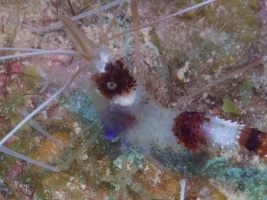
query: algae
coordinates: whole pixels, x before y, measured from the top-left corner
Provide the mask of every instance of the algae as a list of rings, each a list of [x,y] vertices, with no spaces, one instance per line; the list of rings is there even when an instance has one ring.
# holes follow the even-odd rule
[[[226,98],[224,98],[222,99],[223,103],[222,110],[226,113],[231,113],[239,115],[241,115],[241,109],[236,106],[232,101]]]
[[[22,120],[22,116],[18,113],[16,109],[22,106],[24,102],[25,98],[22,94],[23,93],[17,92],[19,93],[12,94],[7,96],[5,99],[1,100],[1,113],[7,117],[10,121],[12,126],[18,123]],[[19,130],[26,130],[29,128],[27,124],[26,124]]]
[[[36,87],[37,83],[39,83],[41,79],[40,74],[36,68],[31,66],[27,67],[23,70],[23,75],[25,84],[28,89],[34,89]]]

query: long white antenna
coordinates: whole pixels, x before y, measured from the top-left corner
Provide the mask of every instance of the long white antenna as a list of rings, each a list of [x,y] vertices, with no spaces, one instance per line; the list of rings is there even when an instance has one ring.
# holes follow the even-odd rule
[[[18,130],[27,122],[35,115],[40,111],[53,100],[69,86],[77,75],[81,72],[82,68],[76,72],[73,76],[71,80],[68,82],[61,88],[49,98],[38,107],[34,110],[18,124],[5,136],[4,137],[0,142],[0,148],[11,136],[15,134],[17,130]]]
[[[187,180],[183,179],[181,180],[180,181],[180,188],[181,186],[180,195],[180,200],[184,200],[185,196],[185,191],[186,181]]]

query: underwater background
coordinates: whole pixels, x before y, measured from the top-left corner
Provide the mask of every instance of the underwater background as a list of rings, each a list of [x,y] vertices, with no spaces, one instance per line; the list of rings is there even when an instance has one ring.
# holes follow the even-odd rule
[[[115,38],[106,43],[112,56],[126,58],[127,65],[134,73],[140,63],[146,67],[147,73],[144,80],[147,91],[165,108],[177,109],[177,113],[184,111],[193,111],[211,113],[225,119],[234,121],[267,132],[267,64],[261,64],[247,70],[243,67],[262,56],[266,56],[267,44],[267,2],[263,0],[218,0],[208,5],[138,31],[139,42],[138,47],[141,53],[141,59],[136,61],[132,34],[125,34],[121,37]],[[118,137],[111,140],[104,137],[105,131],[101,125],[98,115],[87,93],[86,82],[74,84],[50,105],[34,118],[43,128],[64,143],[76,135],[83,134],[71,147],[63,149],[40,134],[29,124],[25,124],[5,145],[15,151],[45,163],[60,164],[88,140],[97,133],[96,141],[87,149],[80,152],[75,161],[69,165],[68,169],[57,172],[51,172],[0,152],[0,198],[5,199],[117,199],[122,176],[122,160],[121,141]],[[237,146],[232,148],[208,148],[206,152],[192,152],[178,146],[179,150],[175,151],[155,145],[147,144],[140,149],[138,144],[125,144],[127,159],[127,183],[125,199],[180,199],[180,180],[186,179],[185,200],[198,199],[227,199],[262,200],[267,199],[267,161]],[[64,82],[75,59],[69,56],[48,54],[4,61],[0,61],[0,134],[1,138],[23,118],[16,108],[26,108],[29,112],[54,93]],[[22,25],[31,25],[35,27],[44,27],[58,21],[58,15],[74,16],[86,11],[97,9],[97,2],[89,0],[66,1],[52,0],[27,0],[0,0],[0,47],[17,47],[45,49],[75,49],[62,29],[52,30],[37,34]],[[139,23],[144,24],[174,12],[201,2],[197,0],[190,1],[184,0],[166,1],[154,0],[137,1]],[[78,24],[92,43],[97,44],[100,33],[98,16],[95,15],[79,20]],[[128,1],[116,18],[115,26],[111,31],[112,35],[130,29],[133,25],[133,18],[130,9],[130,5]],[[109,24],[116,11],[115,7],[102,12],[105,28]],[[225,81],[196,95],[193,93],[222,77],[226,77]],[[40,82],[46,84],[49,79],[50,85],[40,94]],[[239,68],[241,73],[232,77],[226,76]],[[1,57],[13,52],[0,51]],[[151,124],[157,116],[151,115]],[[112,1],[100,1],[104,5]],[[146,148],[151,152],[146,155]],[[140,131],[146,134],[146,129]]]

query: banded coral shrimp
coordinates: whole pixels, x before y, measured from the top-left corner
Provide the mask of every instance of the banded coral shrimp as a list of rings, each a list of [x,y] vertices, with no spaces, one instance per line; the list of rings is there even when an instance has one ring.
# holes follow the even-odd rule
[[[143,117],[141,118],[145,120],[143,121],[150,119],[148,120],[152,123],[153,122],[160,125],[156,128],[167,129],[160,132],[170,132],[170,128],[173,122],[172,121],[174,117],[178,114],[178,111],[170,109],[165,109],[159,105],[158,104],[157,102],[154,102],[152,97],[149,97],[152,99],[148,99],[148,104],[146,101],[144,102],[145,107],[135,107],[134,103],[130,108],[135,110],[133,112],[136,114],[138,110],[138,116]],[[152,39],[155,44],[159,44],[158,45],[157,47],[162,51],[162,55],[166,56],[165,61],[169,65],[174,65],[179,64],[183,66],[180,71],[179,69],[178,72],[178,79],[180,80],[180,85],[186,87],[185,85],[181,84],[181,82],[185,82],[189,81],[188,77],[193,76],[190,74],[190,70],[186,69],[188,66],[185,61],[183,64],[183,61],[190,58],[186,56],[190,55],[188,54],[184,55],[180,52],[174,52],[178,54],[183,58],[181,58],[175,61],[175,59],[171,59],[173,55],[172,54],[173,49],[169,48],[164,48],[164,45],[159,43],[161,39],[156,37],[161,34],[159,33],[158,33],[154,30],[153,29],[150,33]],[[147,147],[149,143],[150,145],[154,139],[154,142],[161,146],[161,148],[155,150],[155,154],[162,148],[165,146],[171,145],[172,144],[176,146],[176,139],[171,137],[171,141],[165,141],[166,137],[165,136],[161,136],[164,138],[160,138],[160,135],[156,135],[158,136],[158,138],[154,137],[155,138],[144,137],[147,135],[141,135],[141,140],[134,136],[130,138],[131,134],[130,132],[125,135],[129,135],[130,136],[126,139],[130,140],[130,143],[135,143],[139,145],[137,146]],[[182,158],[189,160],[193,163],[196,163],[196,161],[200,158],[196,157],[191,160],[189,159],[191,154],[187,155],[188,156],[183,156],[183,154],[179,154],[175,156],[181,159]],[[163,88],[161,87],[160,89],[160,87],[153,93],[156,93],[157,97],[160,98],[161,98],[161,102],[165,101],[167,99],[162,98],[162,92]],[[144,127],[140,126],[139,127],[137,126],[135,127],[136,129],[141,128],[138,130],[145,130],[146,133],[145,134],[149,133],[149,129],[147,124],[146,123]],[[150,117],[158,114],[159,111],[162,112],[162,115],[165,114],[165,117],[162,116],[158,119],[152,120],[154,119]],[[104,182],[116,182],[115,177],[113,177],[113,181],[110,176],[106,176],[104,180],[106,181]],[[148,66],[154,70],[152,64],[154,63],[149,62],[151,58],[146,58],[145,61],[147,66]],[[159,157],[156,158],[161,159],[167,159],[168,157],[166,152],[164,155],[164,151],[162,151]],[[138,185],[131,185],[131,190],[136,192],[140,192],[141,191],[136,188],[141,186],[137,184]],[[199,42],[203,45],[202,48],[207,48],[208,45],[211,45],[209,44],[202,44],[200,40],[201,40],[201,38],[197,38],[194,42]],[[220,159],[220,163],[214,163],[217,165],[221,164],[226,165],[231,165],[225,161],[223,163]],[[127,161],[126,155],[122,156],[124,162],[121,164],[125,166],[125,164]],[[71,179],[73,180],[68,182],[70,187],[74,187],[73,184],[76,180],[74,179],[75,180]],[[105,103],[101,103],[103,102],[99,103],[101,105],[101,109],[106,110],[108,110],[103,106],[107,104]],[[175,159],[173,157],[172,162],[168,161],[169,163],[170,169],[174,163]],[[214,190],[215,191],[214,187],[208,184],[206,184],[206,189],[209,188],[213,188]],[[186,172],[188,172],[192,173],[193,169],[192,171],[188,170],[188,171],[182,169],[179,171],[183,171],[186,175]],[[94,176],[93,174],[92,177],[94,177],[96,183],[100,181],[99,178],[95,177]],[[213,166],[209,166],[211,162],[208,162],[206,168],[211,169],[212,167]],[[222,9],[222,5],[218,3],[217,7],[215,8],[220,9],[218,8]],[[151,87],[157,87],[160,85],[157,83],[153,83],[156,85],[154,86],[148,85]],[[204,110],[200,107],[202,106],[200,104],[198,109],[195,109],[199,111]],[[143,33],[143,40],[146,40],[147,38],[145,36],[146,33]],[[185,73],[183,73],[183,70],[187,72],[188,73],[189,73],[187,78],[185,75]],[[146,157],[151,160],[149,161],[153,161],[153,159],[154,158],[150,158],[149,154]],[[189,18],[193,16],[189,14],[184,18]],[[174,92],[170,92],[171,97],[172,96],[175,96]],[[231,60],[229,56],[229,60],[228,62],[233,65],[233,64]],[[161,166],[159,164],[158,168],[162,167],[163,171],[168,169],[165,169]],[[141,75],[140,73],[137,77],[139,81]],[[194,188],[195,191],[199,190],[199,191],[201,190],[196,188],[198,187],[194,187]],[[197,61],[191,60],[190,62],[191,64]],[[190,94],[192,94],[189,87],[188,92]],[[165,197],[161,197],[157,196],[153,198],[163,198]],[[247,37],[253,37],[250,35],[244,35]],[[79,169],[80,171],[81,172],[86,169]],[[213,98],[206,98],[207,101]],[[142,197],[146,196],[144,195],[146,194],[140,194],[138,195],[143,195]],[[70,77],[66,71],[67,76],[65,77]],[[148,77],[142,77],[141,82],[143,78],[150,78]],[[168,45],[168,40],[166,40],[165,41]],[[97,96],[97,94],[94,94],[93,97]],[[89,91],[93,92],[95,90],[89,90]],[[143,112],[144,114],[142,115],[139,113]],[[157,138],[160,142],[156,142]],[[97,169],[96,171],[95,169],[93,173],[96,173]],[[143,177],[142,181],[145,182],[144,178]],[[24,115],[27,115],[27,113],[24,112]],[[74,170],[78,168],[74,167],[73,167]],[[135,177],[136,179],[141,178],[139,177]],[[212,62],[214,61],[210,60],[208,61],[214,63]],[[163,122],[165,127],[161,126],[163,124]],[[198,183],[203,183],[200,181],[198,181]],[[170,60],[171,61],[167,62],[169,58]],[[106,153],[108,152],[106,152],[105,151],[106,155],[110,155]],[[217,190],[216,192],[213,193],[219,193]],[[179,24],[183,27],[183,24]],[[224,61],[228,59],[224,58]],[[153,74],[153,71],[151,71],[151,74]],[[198,197],[201,194],[197,194]],[[206,194],[211,196],[213,196],[210,194]],[[190,185],[190,179],[189,182],[189,187]],[[148,192],[146,195],[149,196]],[[164,72],[162,76],[164,77]],[[148,83],[151,83],[151,81],[149,82],[148,80]],[[79,82],[78,82],[75,84],[79,84]],[[161,111],[166,111],[166,113]],[[126,116],[124,117],[128,118],[128,116]],[[130,121],[129,123],[131,124],[132,122]],[[125,169],[125,167],[123,167],[121,168]],[[132,169],[130,170],[134,171],[134,169]],[[188,50],[189,50],[190,53],[190,47]],[[152,58],[155,59],[155,56]],[[201,66],[201,63],[198,64]],[[154,128],[156,127],[153,124]],[[177,148],[180,148],[178,145]],[[201,16],[201,12],[199,15]],[[193,28],[192,26],[192,30],[194,30]],[[199,51],[202,49],[198,49]],[[245,68],[241,68],[239,69],[243,69]],[[145,97],[144,95],[144,99],[146,99]],[[141,103],[139,102],[141,105],[142,103],[141,101]],[[24,110],[20,110],[21,112]],[[148,141],[148,140],[152,140],[152,141]],[[179,166],[175,166],[178,167],[179,170]],[[124,181],[124,185],[126,184]],[[76,182],[78,185],[79,183]],[[154,7],[150,8],[153,9],[153,8]],[[155,11],[156,10],[152,11],[155,12]],[[195,14],[196,13],[192,14],[195,15]],[[251,17],[253,16],[251,15],[250,15]],[[244,45],[241,46],[244,47]],[[160,62],[157,63],[160,64]],[[256,65],[255,62],[254,65]],[[169,67],[172,68],[172,66]],[[156,72],[159,73],[159,71]],[[201,79],[201,78],[202,77],[198,78]],[[201,82],[201,80],[198,81]],[[148,107],[151,106],[151,108]],[[99,146],[101,146],[100,143]],[[114,145],[113,148],[115,148]],[[180,160],[179,163],[181,163]],[[154,183],[155,184],[157,185],[158,184]],[[151,194],[150,194],[151,196],[153,195]],[[219,198],[218,195],[217,198]],[[162,91],[160,92],[157,91]],[[203,158],[204,160],[204,155]],[[125,159],[126,158],[126,162]],[[109,177],[109,181],[108,179]]]

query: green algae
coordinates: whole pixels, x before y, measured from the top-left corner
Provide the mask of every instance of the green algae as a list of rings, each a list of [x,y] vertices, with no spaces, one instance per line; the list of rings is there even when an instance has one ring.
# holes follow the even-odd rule
[[[222,12],[219,17],[221,19],[217,21],[217,25],[216,26],[230,35],[231,39],[234,38],[239,42],[239,45],[243,45],[240,47],[243,48],[250,44],[251,44],[256,41],[259,37],[259,24],[257,19],[255,15],[252,10],[248,9],[244,1],[230,1],[224,0],[220,2],[225,6],[225,11],[222,11]],[[227,21],[227,23],[224,22]]]
[[[16,108],[18,108],[22,106],[25,100],[25,97],[19,92],[14,94],[9,95],[2,100],[1,101],[1,113],[7,117],[10,121],[12,126],[17,124],[23,119],[21,115],[17,112]],[[23,126],[22,126],[20,130],[24,130],[28,129],[28,125],[26,124]]]
[[[26,131],[24,131],[20,134],[19,135],[20,138],[17,140],[11,143],[8,147],[16,152],[23,152],[24,155],[28,155],[30,154],[32,150],[32,146],[35,142],[35,137],[30,133],[32,132],[31,129],[27,129],[27,133]]]
[[[192,10],[189,11],[180,16],[182,19],[187,20],[193,20],[197,19],[206,15],[205,10],[210,8],[203,7],[200,7],[200,8]],[[179,1],[175,1],[174,5],[178,8],[184,8],[201,3],[203,2],[200,0],[186,1],[188,0],[177,0]]]
[[[209,160],[209,165],[208,170],[205,170],[205,174],[209,177],[216,177],[220,180],[227,182],[231,184],[235,184],[239,185],[240,189],[246,194],[249,199],[254,200],[262,200],[267,198],[267,192],[266,194],[267,185],[266,172],[265,174],[266,166],[265,168],[264,166],[265,170],[261,170],[262,167],[260,166],[252,168],[248,167],[244,167],[236,166],[233,165],[228,161],[224,159],[220,158],[215,158],[210,161]]]
[[[244,192],[250,200],[262,200],[267,198],[267,194],[266,191],[267,187],[267,183],[266,166],[262,165],[253,166],[244,166],[236,165],[226,158],[220,157],[209,158],[204,156],[200,154],[199,155],[188,152],[184,152],[176,154],[168,150],[164,150],[154,149],[153,154],[155,157],[161,161],[161,163],[170,168],[189,177],[193,175],[202,177],[206,179],[210,179],[216,181],[217,185],[224,184],[224,183],[232,185],[234,187],[238,186],[240,191]]]
[[[249,6],[251,10],[256,11],[259,7],[259,1],[257,0],[248,0],[248,6]]]
[[[41,79],[40,74],[36,68],[31,66],[27,67],[23,70],[23,72],[24,82],[27,88],[30,89],[34,89],[36,87],[37,83],[39,83]]]
[[[251,98],[253,94],[253,90],[252,81],[249,79],[245,79],[238,89],[239,91],[239,95],[241,96],[242,102],[246,102]]]
[[[243,180],[243,186],[245,189],[245,194],[252,200],[265,200],[267,197],[267,181],[266,177],[264,178],[259,177],[255,178],[247,178]]]
[[[210,7],[198,9],[196,10],[203,10],[202,14],[208,24],[208,27],[214,30],[220,30],[220,34],[225,33],[227,38],[222,41],[213,41],[208,37],[203,37],[198,33],[204,28],[208,28],[205,26],[202,28],[195,25],[190,22],[187,22],[188,27],[185,29],[190,29],[190,41],[184,41],[184,45],[179,47],[180,46],[174,45],[176,40],[169,43],[173,45],[168,45],[168,41],[167,32],[163,42],[157,34],[157,32],[154,28],[150,31],[151,41],[160,51],[165,61],[169,60],[173,57],[178,58],[184,54],[188,55],[185,57],[191,58],[191,44],[196,48],[196,53],[199,52],[199,57],[202,59],[207,59],[207,56],[212,52],[216,52],[213,64],[213,68],[217,68],[222,65],[231,65],[234,60],[239,60],[239,57],[242,56],[242,52],[234,48],[235,45],[239,45],[241,49],[254,42],[259,38],[259,23],[254,13],[246,7],[245,2],[241,1],[231,1],[223,0],[225,1],[214,2],[215,9],[211,9]],[[219,6],[223,6],[222,13],[215,13]],[[194,15],[194,20],[198,20],[198,16]],[[177,52],[178,49],[184,49],[181,50]],[[174,38],[170,38],[172,41]]]
[[[14,40],[16,36],[16,31],[12,32],[10,32],[6,34],[6,36],[5,40],[6,44],[5,45],[9,47],[13,46]]]
[[[74,113],[79,116],[80,116],[85,119],[89,120],[98,124],[99,124],[99,120],[97,111],[91,100],[91,97],[85,92],[87,91],[79,90],[74,90],[76,91],[71,91],[68,93],[64,93],[60,100],[61,104],[65,106],[70,112]]]
[[[224,98],[222,99],[223,103],[222,110],[226,113],[231,113],[239,115],[241,115],[241,109],[236,106],[232,101],[226,98]]]
[[[82,188],[86,186],[87,187],[97,188],[102,186],[94,185],[101,179],[103,172],[99,171],[98,165],[97,161],[100,157],[96,155],[98,153],[93,151],[91,146],[88,150],[89,152],[87,153],[89,157],[88,159],[84,161],[79,158],[71,164],[69,168],[60,172],[53,172],[46,170],[40,168],[32,165],[27,169],[23,175],[23,180],[30,179],[32,184],[36,186],[35,197],[42,199],[53,198],[53,194],[60,191],[64,193],[66,197],[71,199],[75,198],[82,199],[84,198],[84,191]],[[90,171],[83,166],[87,165],[94,166]],[[31,150],[36,153],[35,150]]]
[[[188,151],[184,151],[178,154],[174,153],[171,149],[160,149],[156,147],[155,147],[151,149],[151,151],[152,155],[161,163],[165,166],[178,172],[179,173],[189,177],[198,175],[201,173],[201,169],[205,166],[209,159],[208,155],[202,154],[198,154],[192,153]]]
[[[154,28],[149,31],[150,40],[158,49],[161,55],[162,53],[163,55],[164,47],[162,46],[162,42],[161,40],[157,34],[155,29]]]

